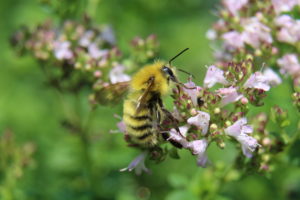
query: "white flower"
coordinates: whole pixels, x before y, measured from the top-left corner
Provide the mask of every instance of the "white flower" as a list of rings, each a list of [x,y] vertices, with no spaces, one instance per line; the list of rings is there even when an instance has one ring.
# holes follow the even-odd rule
[[[56,41],[54,44],[54,53],[55,57],[59,60],[63,60],[65,59],[67,60],[72,58],[73,57],[73,53],[70,48],[71,44],[69,41]]]
[[[87,31],[83,34],[79,40],[79,44],[84,47],[88,47],[90,44],[92,39],[95,35],[94,31],[90,30]]]
[[[300,64],[298,60],[298,58],[296,54],[285,54],[283,57],[277,60],[277,63],[280,67],[281,68],[280,71],[282,74],[289,73],[287,74],[294,75],[300,73]]]
[[[268,91],[270,88],[270,86],[267,78],[260,72],[255,72],[255,73],[251,75],[247,81],[245,82],[244,87],[248,88],[252,88],[261,89],[265,91]]]
[[[123,73],[125,69],[126,68],[122,65],[119,64],[114,67],[113,68],[109,73],[109,77],[112,84],[116,84],[115,83],[128,81],[130,80],[130,76],[126,74]]]
[[[281,84],[282,81],[278,74],[274,72],[271,68],[268,68],[263,71],[263,75],[266,77],[269,84],[269,85],[274,86]]]
[[[196,85],[194,82],[190,81],[189,82],[184,84],[186,87],[191,88],[196,88],[194,89],[188,89],[183,87],[184,94],[185,92],[190,98],[194,106],[198,106],[197,99],[200,93],[201,87],[197,86]]]
[[[204,112],[200,111],[198,111],[198,114],[196,116],[192,117],[190,117],[187,121],[189,124],[194,125],[201,129],[203,135],[205,135],[207,133],[209,125],[210,117],[209,113]]]
[[[194,155],[197,155],[197,164],[200,166],[205,167],[208,159],[206,154],[206,150],[208,145],[208,141],[206,139],[203,139],[199,140],[195,140],[188,143],[187,148],[191,150]]]
[[[121,172],[128,171],[130,172],[131,171],[134,169],[136,174],[139,175],[144,171],[147,173],[150,173],[150,171],[147,167],[146,169],[145,162],[145,161],[147,154],[147,152],[144,152],[142,153],[133,160],[126,168],[120,169]]]
[[[258,18],[257,17],[253,17],[251,18],[246,19],[242,22],[244,29],[243,33],[243,38],[244,42],[248,44],[254,48],[258,48],[260,46],[261,42],[264,42],[270,44],[274,41],[273,40],[271,34],[270,35],[271,30],[269,27],[260,22]]]
[[[287,11],[291,11],[296,4],[300,5],[300,1],[298,0],[272,0],[272,3],[276,13],[287,12]]]
[[[232,86],[228,88],[220,88],[217,92],[220,96],[221,94],[222,100],[221,102],[222,106],[228,105],[226,104],[237,101],[243,97],[244,96],[238,93],[236,88]]]
[[[229,31],[231,32],[227,32],[222,35],[222,39],[224,40],[225,49],[226,48],[230,50],[234,50],[237,49],[242,48],[244,47],[243,34],[240,33],[236,31]]]
[[[230,126],[224,130],[226,134],[233,137],[238,141],[240,142],[242,147],[243,153],[245,156],[250,157],[252,156],[251,152],[255,151],[255,150],[259,145],[256,139],[248,135],[248,134],[253,132],[253,130],[251,126],[247,125],[247,120],[246,118],[242,118],[234,123],[232,126]]]
[[[217,83],[222,83],[220,84],[227,85],[228,83],[226,79],[225,79],[223,70],[220,69],[212,65],[207,70],[206,77],[205,75],[204,82],[204,86],[210,88]]]
[[[238,11],[248,3],[248,0],[223,0],[222,2],[226,8],[230,11],[231,14],[235,16],[238,15]]]

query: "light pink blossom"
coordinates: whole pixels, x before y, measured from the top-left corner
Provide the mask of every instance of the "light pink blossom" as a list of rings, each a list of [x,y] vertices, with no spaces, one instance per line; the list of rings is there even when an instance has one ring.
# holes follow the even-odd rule
[[[245,83],[244,86],[246,88],[252,88],[261,89],[265,91],[268,91],[270,88],[269,82],[267,78],[260,72],[255,72],[255,73],[251,75]]]
[[[274,41],[273,40],[270,31],[271,33],[271,29],[267,26],[265,24],[261,23],[257,17],[253,17],[242,20],[242,23],[244,30],[242,33],[244,42],[248,44],[254,48],[258,48],[261,44],[263,42],[270,44]]]
[[[253,128],[251,126],[247,125],[247,120],[246,118],[242,118],[235,122],[235,123],[224,130],[226,134],[235,138],[241,144],[243,153],[246,157],[251,157],[252,155],[252,153],[259,145],[256,139],[248,135],[248,134],[253,132]]]
[[[203,135],[205,135],[207,133],[209,125],[210,117],[209,113],[204,112],[200,111],[198,111],[198,114],[196,116],[192,117],[191,117],[187,120],[188,124],[194,125],[195,126],[201,129]]]
[[[237,101],[243,97],[243,95],[238,93],[236,88],[232,86],[228,88],[221,88],[217,90],[217,93],[222,97],[222,101],[221,102],[222,106],[224,106],[228,104],[229,103]]]
[[[300,20],[295,20],[288,15],[281,15],[275,19],[275,24],[280,27],[280,29],[277,33],[277,37],[279,41],[288,43],[293,44],[299,41],[300,41]]]
[[[224,85],[227,85],[228,83],[224,76],[224,71],[218,68],[213,65],[207,69],[206,77],[205,75],[204,82],[204,86],[209,88],[213,87],[216,83],[220,83]]]
[[[281,68],[280,71],[282,74],[287,74],[285,73],[292,75],[299,74],[300,72],[300,64],[298,60],[298,58],[296,54],[285,54],[283,57],[277,60],[277,63],[280,67]]]
[[[298,4],[299,5],[300,5],[300,1],[298,0],[272,0],[272,4],[276,13],[287,12],[292,10],[294,6]]]
[[[205,167],[207,162],[208,158],[206,154],[206,150],[208,145],[208,141],[206,139],[202,139],[200,140],[195,140],[188,143],[187,148],[191,150],[194,155],[197,155],[197,162],[198,166]]]
[[[268,81],[269,85],[274,86],[281,84],[282,81],[278,74],[274,72],[271,68],[268,68],[263,71],[263,76],[266,77],[267,81]]]
[[[102,57],[108,55],[108,53],[109,51],[105,49],[100,50],[97,45],[98,44],[92,43],[88,46],[88,52],[91,57],[95,59],[101,58]]]
[[[68,41],[56,41],[54,44],[54,53],[55,57],[59,60],[65,60],[63,59],[67,60],[73,58],[73,53],[70,48],[71,47],[71,43]]]
[[[79,40],[79,44],[84,47],[88,47],[91,43],[92,39],[96,36],[95,35],[94,31],[90,30],[87,30],[81,37]]]
[[[238,15],[238,11],[248,3],[248,0],[223,0],[222,2],[227,9],[228,9],[231,14],[235,16]]]
[[[109,73],[109,77],[112,84],[114,84],[120,82],[128,81],[130,80],[130,76],[124,73],[125,67],[122,65],[119,64],[112,68],[112,69]]]
[[[231,31],[226,33],[225,32],[222,36],[223,41],[224,40],[225,49],[226,48],[230,50],[234,50],[236,49],[243,48],[244,46],[243,34],[240,33],[236,31]]]
[[[126,168],[120,169],[120,172],[129,171],[129,172],[133,170],[134,169],[136,174],[139,175],[144,171],[147,173],[150,173],[150,171],[145,165],[145,161],[147,154],[147,152],[143,152],[133,160]]]
[[[190,98],[194,106],[198,106],[197,99],[200,93],[201,87],[197,86],[196,85],[194,82],[190,81],[189,82],[184,84],[186,87],[191,88],[196,88],[194,89],[188,89],[183,87],[183,89],[184,93],[188,95]]]

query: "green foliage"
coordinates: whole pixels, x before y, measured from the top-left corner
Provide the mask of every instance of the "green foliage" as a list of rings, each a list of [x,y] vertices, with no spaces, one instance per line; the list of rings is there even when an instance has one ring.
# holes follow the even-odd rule
[[[190,47],[190,51],[173,63],[195,75],[197,83],[203,80],[205,65],[212,62],[212,52],[209,47],[209,42],[205,38],[205,34],[214,18],[209,11],[214,10],[216,1],[183,0],[173,1],[159,1],[128,0],[125,4],[122,0],[50,1],[46,0],[38,1],[0,1],[1,22],[0,27],[0,49],[1,55],[0,92],[0,199],[9,200],[63,200],[112,199],[126,200],[143,199],[218,199],[222,200],[233,199],[299,199],[300,194],[299,185],[300,176],[299,163],[299,142],[290,147],[287,154],[280,154],[273,172],[268,178],[252,174],[240,178],[238,172],[230,169],[232,162],[231,156],[236,153],[234,148],[227,148],[223,151],[214,148],[208,152],[210,158],[216,163],[215,175],[211,168],[203,169],[197,168],[193,158],[189,152],[177,152],[172,150],[172,158],[166,158],[167,161],[159,164],[149,163],[152,173],[151,175],[136,176],[132,173],[120,173],[119,169],[125,166],[139,153],[135,150],[127,147],[122,134],[109,134],[111,129],[115,129],[118,120],[113,117],[114,114],[121,114],[122,106],[96,108],[91,119],[89,115],[90,111],[87,98],[89,91],[83,90],[75,97],[68,93],[60,97],[56,91],[47,87],[39,64],[29,57],[18,57],[9,46],[8,39],[19,26],[24,24],[31,27],[48,19],[54,19],[59,22],[68,18],[80,18],[85,11],[98,23],[111,24],[115,30],[118,44],[125,53],[130,52],[128,42],[135,36],[145,37],[151,33],[157,34],[161,47],[159,58],[168,59],[184,47]],[[250,114],[254,116],[262,110],[268,112],[276,104],[288,111],[289,115],[279,115],[272,109],[273,123],[269,125],[275,133],[282,129],[289,134],[300,130],[294,129],[300,113],[291,105],[290,88],[286,83],[276,88],[272,89],[269,96],[265,99],[263,108],[250,108]],[[66,119],[73,119],[68,132],[64,127]],[[7,129],[11,129],[14,136],[12,141],[7,138]],[[80,129],[89,127],[90,135],[83,135]],[[26,167],[23,163],[24,159],[28,162]],[[181,74],[180,79],[187,80]],[[293,139],[299,141],[299,137]]]

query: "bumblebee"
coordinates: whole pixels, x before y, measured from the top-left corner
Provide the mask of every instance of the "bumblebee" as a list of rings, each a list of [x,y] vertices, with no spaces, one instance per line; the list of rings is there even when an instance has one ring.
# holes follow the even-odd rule
[[[122,94],[125,88],[129,88],[129,92],[123,104],[123,120],[126,126],[126,133],[129,143],[140,148],[154,148],[167,136],[160,134],[159,127],[163,120],[168,119],[176,124],[176,120],[168,110],[163,106],[162,96],[166,95],[170,88],[170,82],[180,85],[186,88],[183,84],[179,82],[174,72],[174,70],[171,66],[172,61],[188,49],[187,47],[168,62],[168,66],[162,62],[156,62],[153,64],[147,65],[140,69],[132,78],[131,82],[125,82],[114,84],[104,89],[108,91],[113,87],[119,89],[118,93]],[[193,89],[192,87],[187,89]]]

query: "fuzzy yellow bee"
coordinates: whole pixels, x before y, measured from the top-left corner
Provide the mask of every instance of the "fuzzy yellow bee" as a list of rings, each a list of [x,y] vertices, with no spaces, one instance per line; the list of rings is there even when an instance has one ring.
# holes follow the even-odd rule
[[[170,83],[172,82],[188,89],[194,89],[192,88],[188,88],[179,82],[175,74],[175,69],[171,65],[172,61],[188,49],[186,48],[170,60],[167,64],[158,61],[153,64],[147,65],[141,68],[132,78],[131,82],[123,82],[110,85],[102,89],[96,99],[101,103],[106,103],[109,98],[111,102],[115,102],[112,96],[122,96],[128,88],[129,92],[123,104],[123,120],[126,126],[126,135],[130,144],[142,148],[149,148],[156,147],[163,139],[159,131],[159,127],[163,120],[168,119],[176,125],[176,120],[168,110],[164,108],[162,97],[167,94],[170,88]],[[176,146],[175,142],[169,141],[174,145]],[[184,72],[183,70],[179,70]],[[112,91],[114,91],[112,95]]]
[[[143,68],[134,75],[130,83],[130,91],[124,103],[123,112],[123,119],[126,126],[126,130],[129,137],[130,142],[142,148],[149,148],[154,147],[159,144],[162,139],[162,134],[159,133],[159,126],[164,119],[169,118],[172,122],[176,121],[170,112],[164,108],[162,97],[167,94],[170,88],[170,81],[183,86],[185,85],[179,83],[175,75],[174,70],[171,66],[171,62],[182,53],[189,49],[185,49],[171,59],[168,66],[161,62],[157,62],[153,64],[144,66]]]

